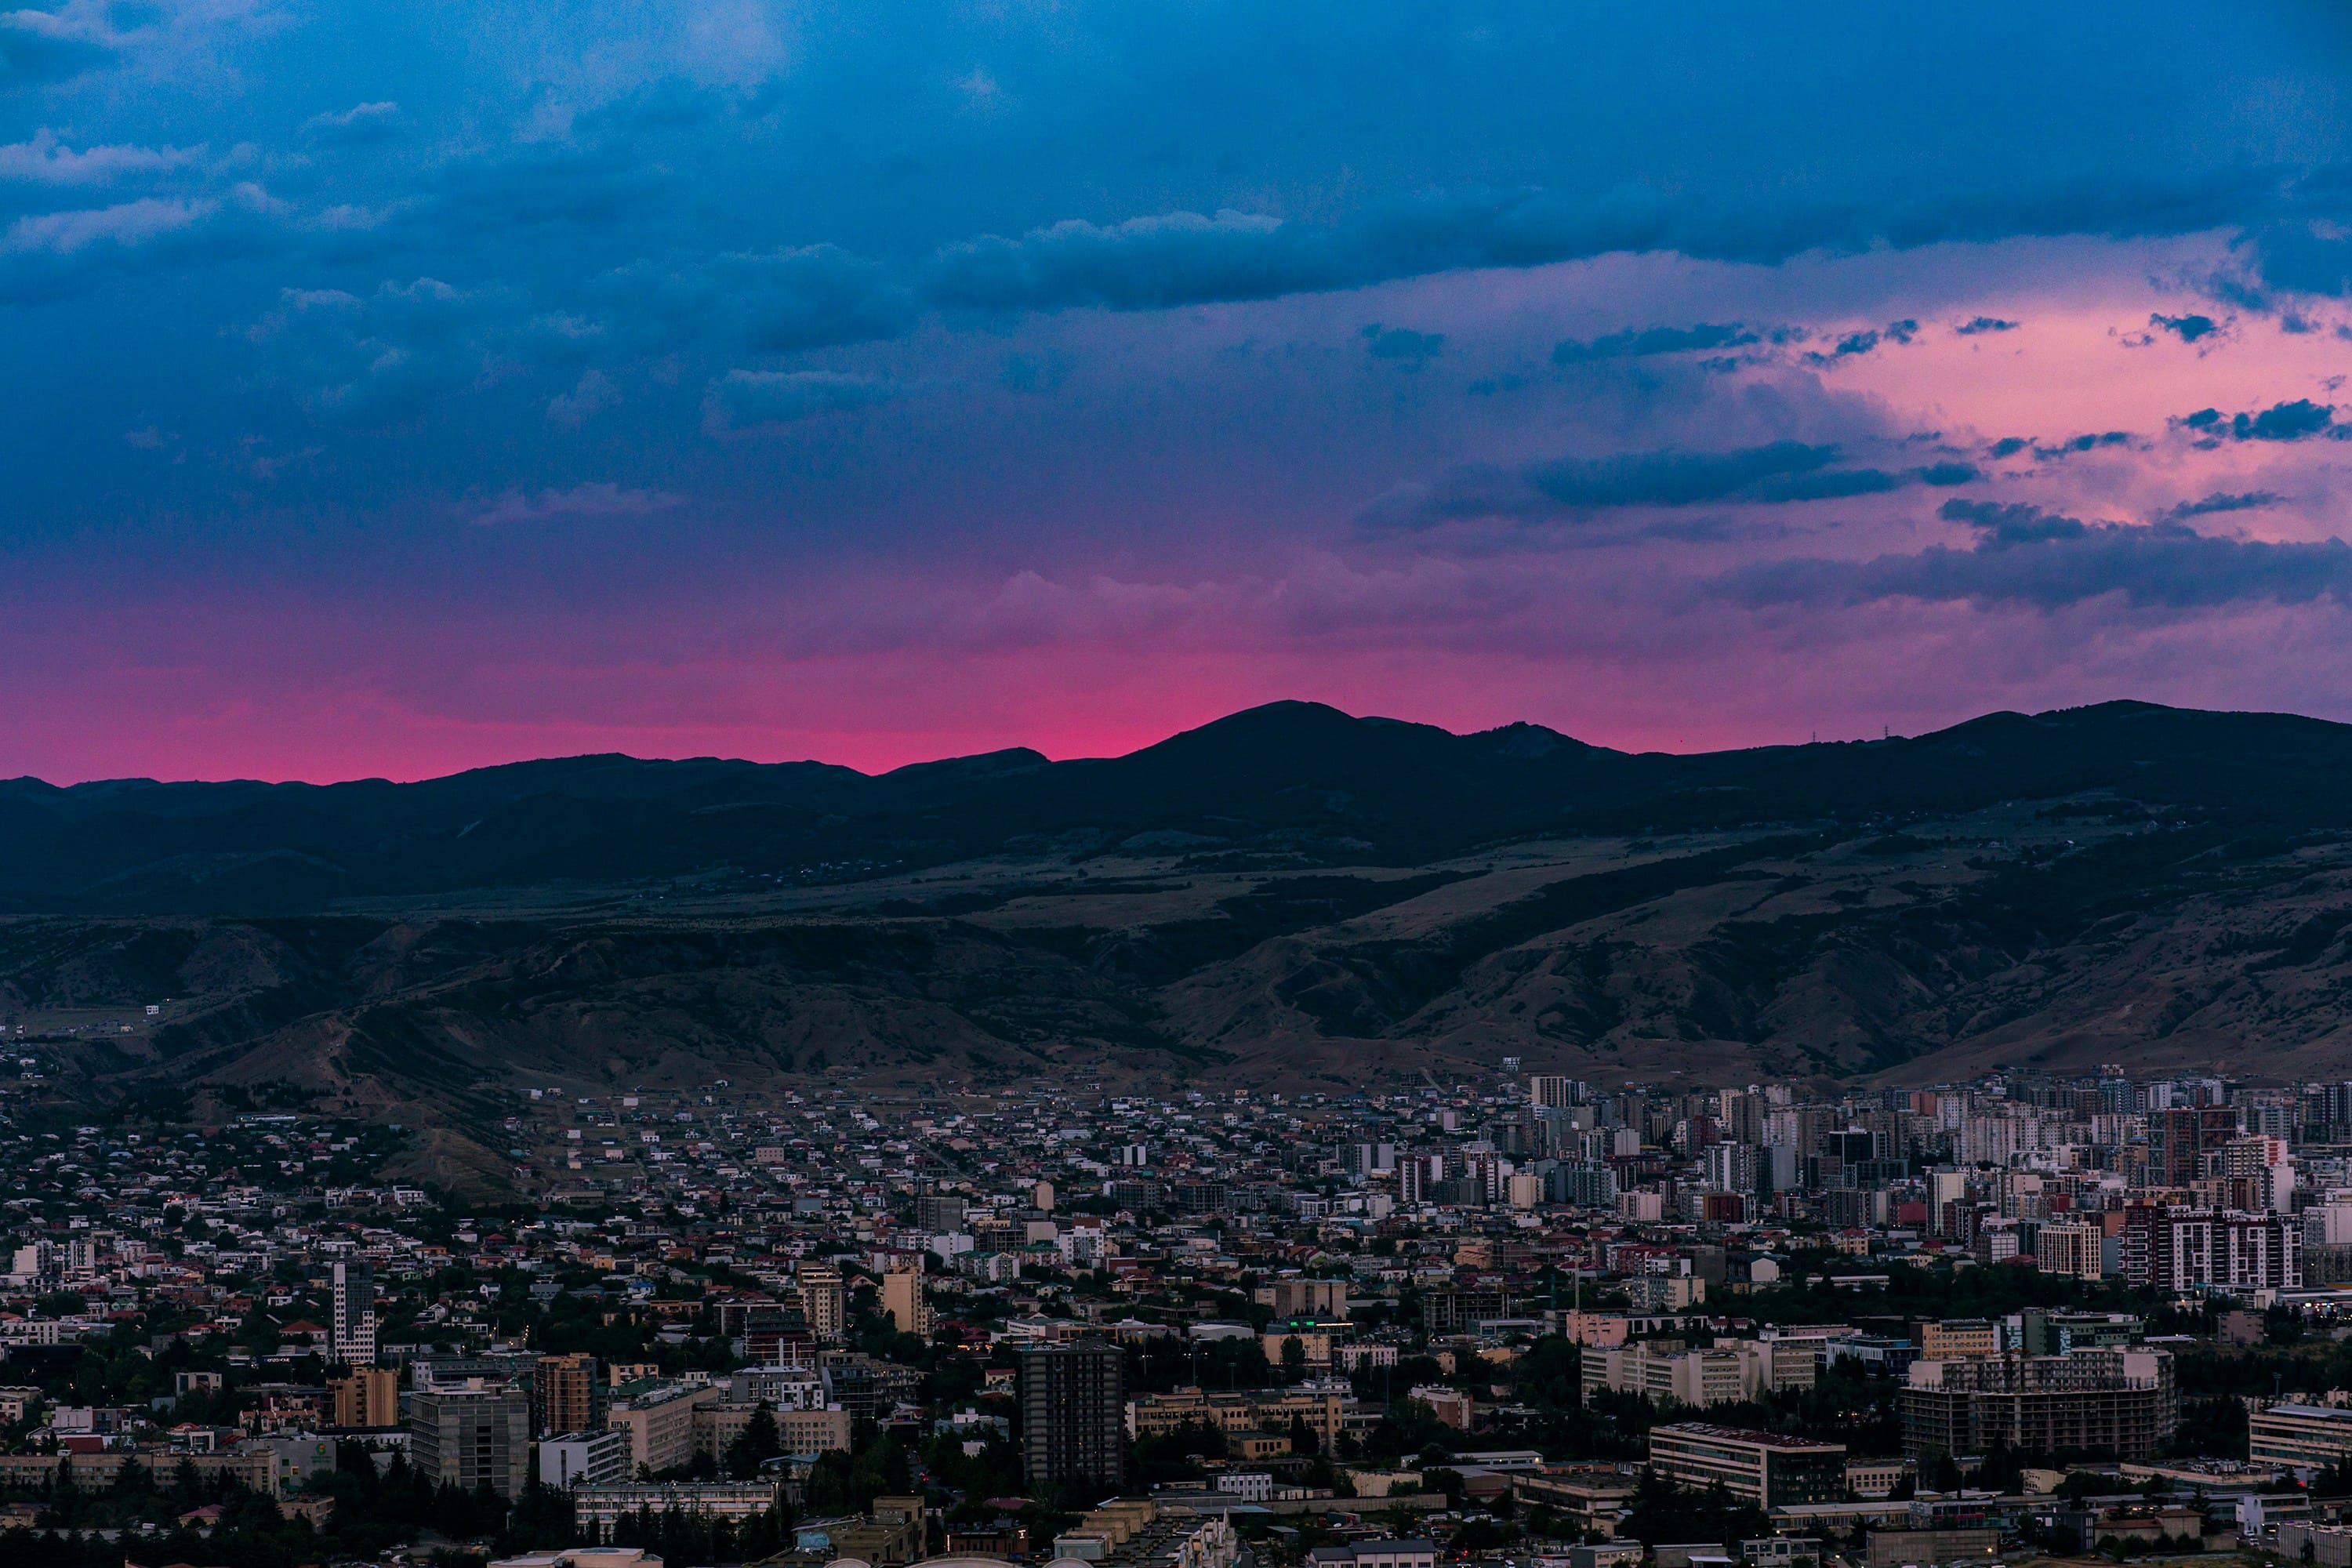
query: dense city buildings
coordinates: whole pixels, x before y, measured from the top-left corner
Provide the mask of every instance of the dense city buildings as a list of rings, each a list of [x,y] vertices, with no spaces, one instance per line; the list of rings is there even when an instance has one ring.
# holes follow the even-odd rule
[[[530,1204],[473,1204],[379,1173],[404,1145],[389,1130],[265,1111],[195,1134],[155,1127],[10,1133],[23,1152],[0,1294],[0,1484],[24,1501],[110,1489],[126,1469],[262,1491],[291,1510],[361,1495],[362,1473],[557,1522],[547,1542],[617,1551],[689,1518],[749,1552],[869,1551],[896,1568],[958,1540],[1023,1556],[1198,1548],[1202,1510],[1395,1513],[1449,1542],[1475,1519],[1559,1521],[1562,1554],[1613,1568],[1660,1483],[1754,1503],[1779,1533],[1745,1555],[1775,1567],[1819,1551],[1857,1563],[1904,1538],[1985,1528],[1961,1489],[1999,1495],[1996,1532],[2154,1530],[2138,1513],[2057,1518],[2017,1472],[2130,1489],[2146,1474],[2312,1479],[2352,1470],[2352,1397],[2308,1375],[2351,1302],[2352,1087],[2005,1078],[1933,1089],[1811,1094],[1784,1084],[1675,1091],[1500,1072],[1488,1080],[1334,1094],[1037,1092],[873,1100],[845,1089],[762,1103],[727,1091],[514,1094],[503,1131]],[[2226,1357],[2254,1358],[2268,1378],[2242,1424],[2208,1396]],[[1266,1568],[1295,1568],[1276,1539],[1252,1535]]]

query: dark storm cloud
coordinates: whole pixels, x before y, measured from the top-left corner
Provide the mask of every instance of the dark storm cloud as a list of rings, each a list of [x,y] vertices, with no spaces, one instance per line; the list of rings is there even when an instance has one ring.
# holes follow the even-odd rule
[[[1664,449],[1530,463],[1512,469],[1479,464],[1458,468],[1432,485],[1404,485],[1369,502],[1359,513],[1360,524],[1373,530],[1412,530],[1477,517],[1532,521],[1584,516],[1633,508],[1685,508],[1713,503],[1784,505],[1884,493],[1919,484],[1947,488],[1971,482],[1979,477],[1972,465],[1949,461],[1903,470],[1843,465],[1840,447],[1787,440],[1722,451]]]
[[[1768,489],[1825,488],[1834,493],[1856,493],[1846,487],[1858,484],[1866,489],[1886,488],[1886,477],[1869,470],[1839,472],[1832,468],[1838,457],[1838,447],[1784,441],[1718,453],[1664,450],[1590,459],[1567,459],[1534,465],[1523,471],[1531,489],[1559,506],[1571,510],[1634,506],[1685,506]]]
[[[706,423],[714,432],[795,423],[822,416],[877,406],[904,397],[908,388],[890,378],[819,371],[761,372],[738,369],[711,384],[706,402]]]
[[[1372,358],[1401,363],[1406,368],[1413,370],[1442,353],[1445,335],[1370,323],[1360,331],[1369,353]]]
[[[2305,398],[2281,402],[2256,413],[2242,412],[2225,416],[2217,409],[2210,406],[2177,419],[2176,425],[2213,443],[2221,440],[2291,443],[2315,437],[2346,439],[2352,431],[2333,422],[2333,406]]]
[[[683,176],[646,159],[623,143],[530,148],[511,156],[455,162],[437,174],[435,198],[425,210],[432,240],[446,242],[454,228],[476,237],[558,226],[596,230],[646,221],[684,186]]]
[[[1013,236],[982,235],[940,247],[904,287],[932,309],[962,315],[1097,308],[1143,311],[1353,288],[1451,270],[1539,266],[1622,252],[1674,251],[1695,258],[1771,266],[1808,251],[1837,252],[2075,234],[2120,238],[2229,227],[2283,197],[2278,174],[2241,168],[2168,180],[2066,184],[1997,195],[1956,196],[1877,210],[1845,204],[1770,209],[1721,206],[1637,189],[1591,200],[1540,190],[1434,194],[1376,204],[1328,226],[1241,211],[1166,213],[1106,224],[1073,219]],[[1558,345],[1559,363],[1736,345],[1744,331],[1704,325],[1687,329],[1655,328]],[[1913,341],[1918,323],[1906,320],[1848,334],[1820,363]],[[2158,318],[2155,325],[2192,342],[2216,329],[2209,317]],[[1957,329],[1969,334],[2011,330],[2016,324],[1986,315]]]
[[[877,267],[834,246],[817,246],[778,254],[726,258],[714,270],[726,296],[741,310],[743,336],[752,348],[785,352],[895,336],[906,331],[918,317],[919,306],[909,294],[887,279]]]
[[[2105,448],[2127,447],[2133,439],[2130,434],[2122,430],[2095,433],[2084,433],[2052,444],[2034,444],[2032,447],[2034,457],[2045,460],[2062,458]],[[2012,453],[2016,448],[2010,444],[2014,438],[2008,438],[1996,444],[1994,456],[2010,455],[2000,448],[2007,447]]]
[[[1723,206],[1639,189],[1588,199],[1544,190],[1436,193],[1372,203],[1336,223],[1318,225],[1258,213],[1173,211],[1105,224],[1074,218],[1013,236],[983,234],[945,245],[908,273],[827,244],[793,254],[824,253],[834,281],[814,297],[780,278],[793,342],[835,344],[901,336],[926,312],[968,317],[1087,309],[1135,311],[1259,300],[1465,269],[1528,268],[1625,252],[1673,251],[1696,258],[1771,266],[1809,251],[1836,253],[2040,235],[2141,236],[2217,226],[2277,195],[2276,175],[2239,169],[2167,181],[2057,186],[2001,195],[1962,196],[1879,210],[1846,204],[1775,208]],[[511,225],[602,216],[657,200],[669,175],[607,155],[573,154],[468,172],[446,197],[460,216]],[[1634,330],[1555,347],[1561,364],[1746,345],[1756,338],[1737,324]],[[1853,331],[1812,362],[1824,364],[1915,339],[1916,321]],[[1968,333],[2007,330],[2015,324],[1982,316],[1958,329]],[[734,264],[724,257],[707,265],[727,272]],[[760,312],[756,284],[746,312]]]
[[[1174,213],[1104,225],[1073,219],[1012,237],[986,235],[941,248],[925,268],[919,288],[930,305],[954,312],[1049,311],[1087,306],[1126,310],[1259,300],[1465,268],[1533,267],[1621,252],[1675,251],[1698,258],[1773,265],[1807,251],[1842,252],[2063,233],[2124,237],[2215,226],[2276,190],[2276,176],[2235,171],[2169,182],[2067,184],[2038,192],[1946,199],[1875,212],[1845,205],[1776,209],[1717,207],[1647,191],[1584,201],[1545,191],[1435,195],[1373,205],[1344,222],[1321,227],[1245,212]],[[1916,321],[1852,336],[1836,353],[1864,353],[1883,341],[1910,342]]]
[[[2018,543],[2080,537],[2088,532],[2088,526],[2078,519],[2051,514],[2035,506],[2019,503],[2000,503],[1956,499],[1946,501],[1937,513],[1944,521],[1963,522],[1980,531],[1979,548],[1993,548]]]
[[[2260,490],[2236,493],[2214,492],[2198,500],[2179,502],[2158,514],[2158,521],[2182,522],[2193,518],[2270,508],[2282,503],[2285,498],[2274,492]]]
[[[2335,539],[2315,543],[2252,542],[2203,536],[2174,521],[2142,526],[2084,521],[2027,506],[1954,501],[1945,503],[1940,515],[1977,529],[1979,536],[1969,549],[1937,546],[1911,554],[1888,554],[1864,561],[1801,558],[1758,563],[1716,578],[1710,591],[1725,599],[1756,607],[1847,605],[1897,599],[2057,609],[2115,595],[2133,608],[2188,611],[2252,602],[2295,604],[2352,598],[2352,548]]]
[[[1738,323],[1719,324],[1702,323],[1685,328],[1660,326],[1636,330],[1631,329],[1585,341],[1569,340],[1558,343],[1551,352],[1552,363],[1560,365],[1738,348],[1759,344],[1759,334]]]
[[[2080,186],[1875,210],[1851,204],[1737,208],[1637,188],[1586,199],[1548,191],[1429,193],[1371,202],[1333,223],[1312,223],[1251,212],[1169,212],[1109,223],[1071,219],[1008,237],[986,233],[938,247],[923,260],[877,258],[833,242],[634,263],[575,287],[562,310],[604,310],[599,327],[614,355],[659,355],[698,344],[778,353],[904,339],[928,318],[958,323],[1082,309],[1150,311],[1352,289],[1461,269],[1528,268],[1624,252],[1660,252],[1769,266],[1795,256],[2044,233],[2166,233],[2276,188],[2276,177],[2236,172],[2093,191]],[[679,213],[695,181],[640,146],[633,119],[606,114],[571,141],[442,162],[415,195],[370,222],[321,224],[289,212],[273,237],[279,248],[354,258],[499,247],[531,255],[556,228],[578,237],[565,247],[585,254],[658,232]],[[1735,323],[1638,329],[1554,347],[1559,364],[1748,347],[1764,336]],[[306,135],[328,142],[360,141],[401,123],[385,100],[312,118]],[[1916,339],[1918,322],[1906,319],[1853,331],[1805,360],[1819,369]],[[2009,328],[1986,316],[1958,329],[1971,333]]]
[[[1828,352],[1811,352],[1803,355],[1804,363],[1818,367],[1829,366],[1841,360],[1870,354],[1886,342],[1905,346],[1916,340],[1918,328],[1916,321],[1906,319],[1890,323],[1884,329],[1865,329],[1843,334]]]
[[[820,245],[773,252],[725,254],[702,264],[677,267],[635,263],[594,280],[588,303],[622,349],[632,354],[652,353],[698,339],[713,338],[756,351],[781,353],[895,338],[909,331],[921,317],[922,304],[878,265],[835,246]]]
[[[2241,247],[2252,264],[2254,279],[2263,288],[2306,295],[2339,298],[2352,292],[2352,246],[2342,225],[2321,217],[2288,216],[2253,223],[2244,237]],[[2259,308],[2269,303],[2258,291],[2246,296],[2245,302]]]

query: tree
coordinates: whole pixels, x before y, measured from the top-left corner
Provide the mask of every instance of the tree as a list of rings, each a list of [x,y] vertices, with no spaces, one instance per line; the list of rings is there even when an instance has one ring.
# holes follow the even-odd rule
[[[2021,1486],[2024,1465],[2021,1458],[2002,1437],[1996,1437],[1977,1467],[1974,1477],[1977,1485],[1988,1489],[2004,1493],[2012,1492]]]
[[[1196,1419],[1182,1424],[1167,1432],[1142,1436],[1133,1444],[1133,1468],[1138,1480],[1146,1484],[1196,1479],[1203,1473],[1197,1459],[1222,1458],[1228,1447],[1223,1431]],[[1017,1477],[1011,1489],[1018,1490]],[[960,1447],[955,1457],[961,1458]]]
[[[511,1556],[536,1550],[555,1549],[577,1544],[574,1510],[569,1492],[551,1485],[538,1482],[527,1488],[516,1502],[499,1539],[498,1555]]]
[[[758,1405],[740,1433],[728,1444],[722,1460],[727,1476],[738,1480],[756,1479],[764,1461],[780,1456],[783,1451],[780,1432],[772,1406],[764,1400]]]
[[[1650,1471],[1637,1484],[1623,1532],[1644,1542],[1708,1541],[1728,1543],[1769,1534],[1770,1521],[1761,1509],[1736,1501],[1719,1482],[1703,1490],[1683,1488]]]

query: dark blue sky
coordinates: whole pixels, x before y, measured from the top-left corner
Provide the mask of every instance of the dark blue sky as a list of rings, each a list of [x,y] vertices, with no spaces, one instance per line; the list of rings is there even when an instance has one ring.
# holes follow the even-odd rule
[[[1074,5],[75,3],[0,14],[0,773],[404,776],[552,751],[817,755],[868,765],[996,744],[1112,750],[1250,701],[1295,695],[1465,727],[1525,716],[1616,744],[1696,745],[1927,726],[1981,710],[2120,696],[2351,715],[2340,505],[2352,227],[2346,25],[2330,6]]]

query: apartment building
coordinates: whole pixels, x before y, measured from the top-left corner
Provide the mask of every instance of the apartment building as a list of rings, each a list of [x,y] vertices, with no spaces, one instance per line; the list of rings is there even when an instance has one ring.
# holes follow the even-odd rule
[[[850,1448],[853,1421],[848,1412],[841,1407],[782,1408],[771,1406],[770,1413],[776,1425],[782,1452],[792,1456]],[[760,1406],[755,1403],[722,1401],[699,1405],[692,1413],[695,1451],[716,1458],[723,1458],[729,1445],[747,1427]]]
[[[1704,1350],[1667,1349],[1657,1343],[1642,1343],[1584,1351],[1582,1380],[1586,1398],[1604,1390],[1643,1395],[1658,1405],[1675,1404],[1699,1408],[1749,1400],[1769,1391],[1813,1386],[1819,1370],[1820,1346],[1811,1340],[1736,1341]]]
[[[2176,1205],[2138,1205],[2126,1210],[2122,1248],[2126,1277],[2131,1283],[2179,1290],[2211,1286],[2242,1289],[2302,1288],[2302,1228],[2280,1215]]]
[[[1212,1394],[1197,1388],[1181,1388],[1166,1394],[1143,1394],[1127,1402],[1124,1421],[1129,1436],[1164,1435],[1196,1421],[1230,1435],[1254,1431],[1288,1432],[1294,1419],[1303,1421],[1327,1450],[1337,1445],[1352,1402],[1349,1384],[1340,1380],[1313,1380],[1286,1389]]]
[[[1989,1320],[1949,1320],[1919,1324],[1916,1330],[1920,1358],[1938,1361],[1966,1359],[1997,1354],[2002,1347],[2000,1325]]]
[[[821,1340],[837,1341],[843,1337],[846,1327],[847,1300],[845,1284],[838,1269],[827,1265],[803,1264],[796,1271],[795,1279],[804,1316],[812,1331]]]
[[[2249,1461],[2291,1468],[2327,1468],[2352,1458],[2352,1409],[2282,1403],[2250,1415]]]
[[[601,1412],[597,1359],[590,1352],[540,1356],[537,1365],[534,1388],[540,1433],[572,1433],[597,1426]]]
[[[2095,1281],[2103,1278],[2104,1226],[2084,1222],[2060,1222],[2042,1226],[2035,1237],[2035,1263],[2042,1272]]]
[[[695,1454],[695,1412],[699,1406],[719,1402],[726,1391],[718,1385],[693,1387],[672,1384],[651,1388],[614,1401],[607,1414],[606,1425],[627,1436],[632,1473],[640,1466],[656,1473],[690,1463]]]
[[[565,1489],[585,1485],[607,1486],[626,1482],[632,1474],[626,1434],[607,1428],[599,1430],[576,1430],[543,1439],[538,1445],[540,1479],[544,1484]]]
[[[1021,1405],[1024,1475],[1032,1487],[1071,1483],[1115,1489],[1125,1477],[1125,1454],[1120,1434],[1125,1352],[1107,1340],[1083,1340],[1064,1344],[1027,1349],[1020,1353],[1017,1378]]]
[[[329,1379],[334,1426],[344,1428],[391,1427],[401,1422],[397,1373],[392,1369],[360,1365],[345,1376]]]
[[[920,1265],[906,1268],[893,1268],[882,1277],[881,1303],[883,1311],[898,1332],[927,1337],[931,1330],[931,1315]]]
[[[2124,1458],[2146,1458],[2162,1451],[2177,1426],[2178,1401],[2170,1353],[2154,1349],[2093,1348],[2052,1356],[2008,1355],[1970,1360],[1919,1360],[1910,1367],[1900,1404],[1906,1452],[1914,1458],[1931,1451],[1957,1454],[1981,1453],[1997,1442],[2031,1452],[2076,1451]]]
[[[436,1484],[448,1484],[468,1492],[484,1486],[509,1500],[520,1495],[527,1479],[531,1444],[530,1396],[520,1389],[482,1387],[411,1392],[406,1417],[409,1465]]]
[[[1767,1510],[1789,1505],[1836,1501],[1845,1494],[1845,1447],[1778,1434],[1727,1427],[1706,1423],[1684,1423],[1654,1427],[1650,1435],[1649,1466],[1653,1472],[1684,1486],[1703,1489],[1718,1482],[1734,1497]]]

